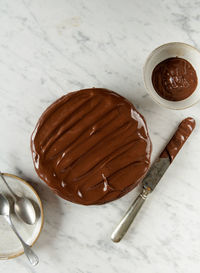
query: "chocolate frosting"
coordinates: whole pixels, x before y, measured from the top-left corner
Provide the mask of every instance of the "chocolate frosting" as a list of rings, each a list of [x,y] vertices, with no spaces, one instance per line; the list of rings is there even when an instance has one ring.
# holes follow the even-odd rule
[[[120,197],[135,187],[142,179],[145,175],[150,165],[151,143],[147,130],[144,118],[139,114],[131,103],[123,97],[114,92],[104,89],[99,89],[93,88],[70,93],[62,97],[48,107],[39,120],[33,133],[31,139],[31,145],[33,160],[36,171],[40,178],[46,182],[59,196],[72,202],[87,205],[106,203]]]
[[[163,98],[167,100],[174,101],[178,101],[183,100],[189,97],[193,93],[196,88],[197,84],[197,77],[196,72],[191,64],[187,60],[180,58],[176,57],[174,58],[170,58],[163,61],[156,66],[153,71],[152,76],[152,83],[156,92]]]
[[[173,161],[179,151],[194,129],[195,127],[195,121],[193,118],[189,117],[188,117],[181,122],[177,130],[170,141],[169,142],[163,152],[161,153],[160,158],[169,158],[171,163]]]

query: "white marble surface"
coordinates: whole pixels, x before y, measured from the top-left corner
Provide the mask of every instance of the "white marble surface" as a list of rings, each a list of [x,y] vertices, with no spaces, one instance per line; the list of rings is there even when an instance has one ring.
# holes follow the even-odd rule
[[[0,113],[0,167],[2,171],[16,174],[30,181],[41,196],[44,205],[45,223],[41,236],[34,247],[40,258],[40,264],[35,268],[30,267],[24,256],[8,261],[0,261],[0,272],[39,273],[100,273],[104,272],[109,273],[170,273],[198,273],[200,266],[200,179],[200,104],[184,111],[174,111],[161,108],[152,101],[146,93],[142,79],[142,67],[148,54],[157,46],[170,41],[179,41],[188,43],[200,48],[200,15],[199,17],[200,5],[199,1],[151,0],[123,0],[34,0],[0,0],[0,96],[1,100]],[[47,106],[56,99],[67,92],[93,86],[109,88],[123,95],[132,101],[140,112],[145,116],[153,144],[152,160],[154,160],[169,138],[177,125],[184,117],[193,116],[198,123],[195,131],[168,171],[155,191],[149,198],[124,240],[118,244],[113,244],[110,239],[111,232],[139,190],[137,189],[117,201],[101,206],[86,207],[72,204],[57,197],[38,179],[33,167],[29,145],[31,133],[40,115]]]

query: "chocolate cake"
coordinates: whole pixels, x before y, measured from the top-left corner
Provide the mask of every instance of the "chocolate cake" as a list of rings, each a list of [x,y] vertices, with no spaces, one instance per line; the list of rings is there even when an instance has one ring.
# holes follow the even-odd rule
[[[40,178],[61,197],[72,202],[86,205],[101,204],[114,200],[122,196],[138,185],[146,173],[150,165],[151,147],[151,143],[144,118],[142,116],[128,100],[114,92],[105,89],[93,88],[70,93],[60,98],[47,108],[40,118],[32,135],[31,140],[31,148],[35,169]]]

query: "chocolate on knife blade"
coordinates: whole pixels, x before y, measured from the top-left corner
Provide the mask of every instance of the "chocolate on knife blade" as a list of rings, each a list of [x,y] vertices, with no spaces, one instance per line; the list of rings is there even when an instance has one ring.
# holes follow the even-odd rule
[[[155,190],[154,189],[164,174],[174,159],[184,144],[194,129],[195,127],[195,121],[192,117],[188,117],[181,122],[173,136],[159,157],[152,166],[147,174],[143,180],[143,186],[145,189],[149,189],[149,191]]]

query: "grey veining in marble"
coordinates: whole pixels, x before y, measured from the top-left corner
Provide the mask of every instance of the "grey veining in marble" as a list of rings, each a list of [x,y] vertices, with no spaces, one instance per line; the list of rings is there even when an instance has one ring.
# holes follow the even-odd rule
[[[172,0],[139,0],[100,0],[34,0],[0,0],[0,93],[1,97],[0,118],[0,163],[2,171],[16,174],[30,181],[39,193],[44,204],[45,218],[44,229],[34,248],[40,258],[40,264],[35,268],[30,267],[23,256],[7,261],[0,261],[0,272],[39,273],[100,273],[104,272],[109,273],[170,273],[198,273],[200,266],[200,181],[200,129],[199,125],[200,105],[181,111],[175,111],[164,109],[154,103],[145,92],[142,76],[142,68],[148,54],[156,47],[166,42],[177,41],[185,42],[200,48],[200,1]],[[153,144],[153,161],[174,131],[178,123],[187,116],[193,116],[197,122],[196,129],[154,192],[149,198],[124,239],[118,244],[113,244],[110,238],[113,229],[139,191],[139,188],[117,201],[101,206],[86,207],[72,204],[57,197],[38,178],[33,167],[30,150],[30,135],[39,117],[46,107],[56,99],[68,92],[93,86],[109,88],[123,95],[133,102],[139,111],[145,116]]]

